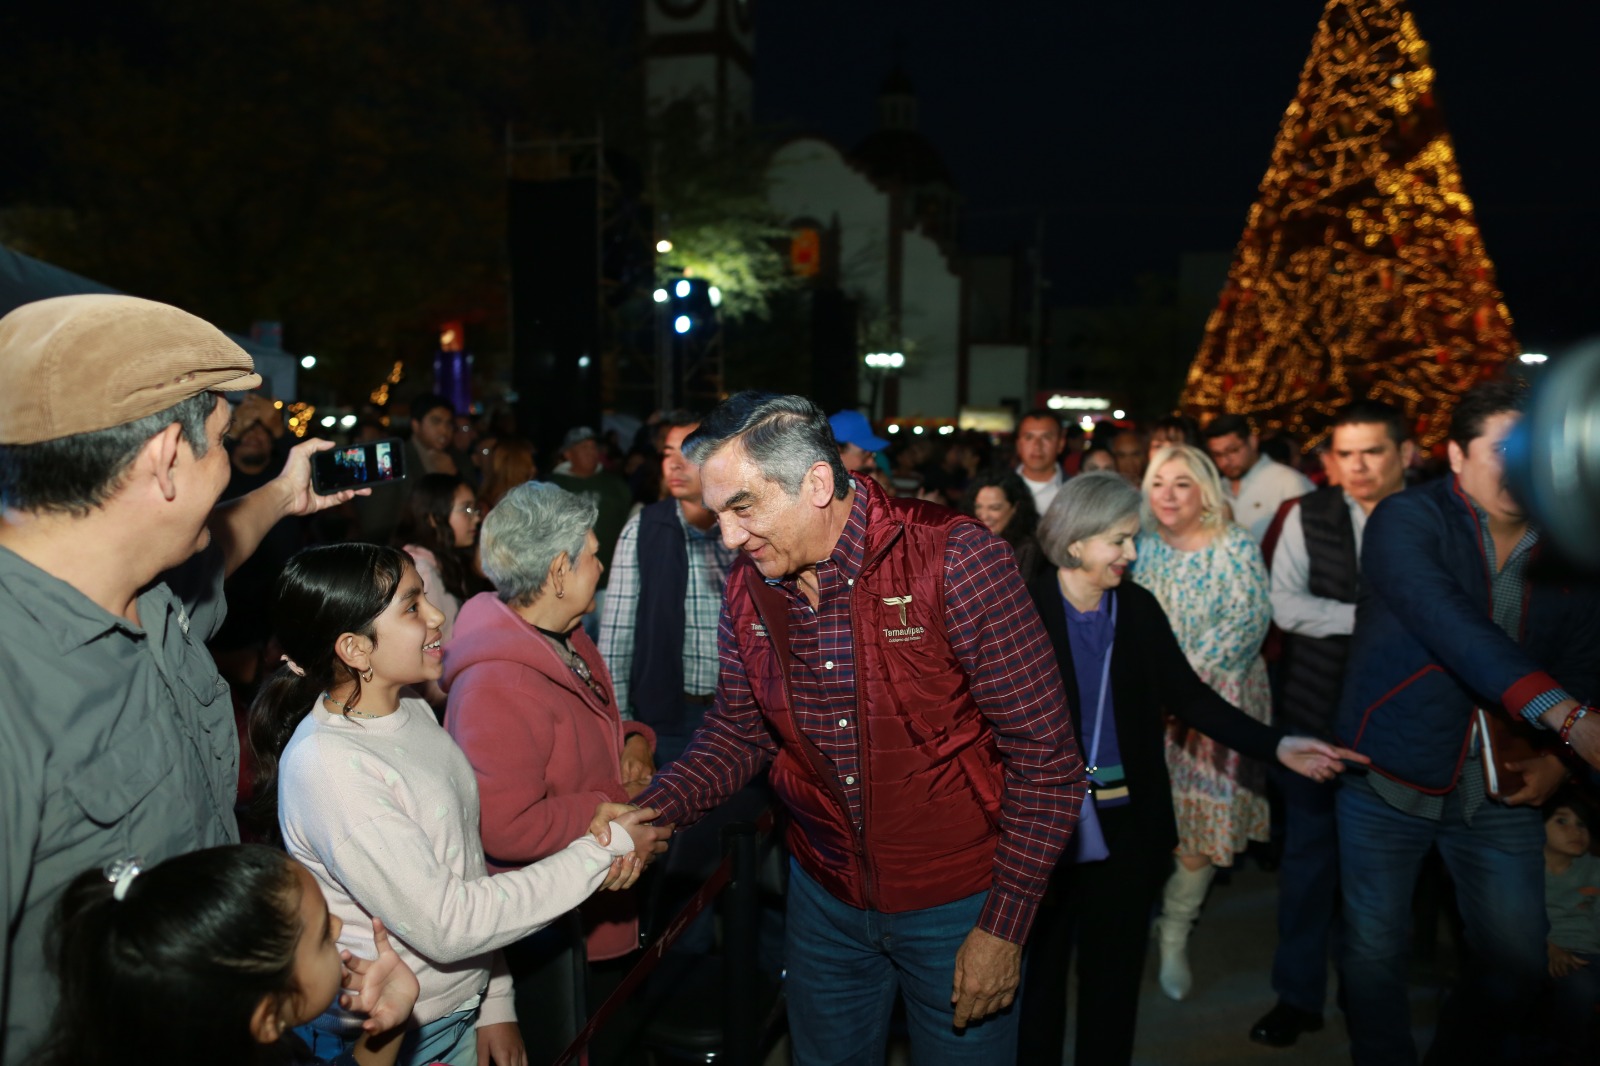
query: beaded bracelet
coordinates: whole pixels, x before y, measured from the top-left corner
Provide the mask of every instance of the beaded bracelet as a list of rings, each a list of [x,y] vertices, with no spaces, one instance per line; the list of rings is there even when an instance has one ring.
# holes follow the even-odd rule
[[[1570,732],[1577,721],[1589,714],[1589,708],[1580,704],[1569,713],[1559,731],[1560,740],[1569,747],[1571,746],[1569,738]]]

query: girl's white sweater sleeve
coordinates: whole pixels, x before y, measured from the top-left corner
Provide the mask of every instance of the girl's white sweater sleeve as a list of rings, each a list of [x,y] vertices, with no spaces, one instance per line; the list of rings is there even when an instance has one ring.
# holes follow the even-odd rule
[[[419,954],[445,965],[506,946],[540,929],[587,899],[604,882],[613,857],[630,854],[633,845],[625,829],[613,822],[609,849],[587,834],[550,857],[515,871],[473,879],[462,878],[435,857],[420,827],[404,814],[395,812],[361,823],[332,848],[328,870],[367,911],[380,918]]]
[[[315,709],[288,747],[280,775],[280,819],[289,848],[313,860],[367,914],[380,917],[415,953],[444,966],[480,956],[521,939],[583,902],[604,881],[613,858],[632,853],[632,842],[624,828],[613,823],[609,846],[586,834],[550,857],[515,871],[490,876],[486,872],[479,832],[475,782],[470,765],[421,700],[404,700],[400,713],[372,722],[345,723]]]

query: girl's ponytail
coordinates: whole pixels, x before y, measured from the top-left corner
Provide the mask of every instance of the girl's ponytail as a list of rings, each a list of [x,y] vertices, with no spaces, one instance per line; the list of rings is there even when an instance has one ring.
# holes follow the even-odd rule
[[[332,679],[296,674],[283,664],[262,682],[252,703],[247,722],[247,733],[254,760],[250,800],[240,820],[256,839],[278,844],[282,841],[277,819],[277,779],[279,758],[299,724],[322,693],[335,683]]]
[[[268,1056],[250,1033],[250,1017],[261,999],[295,992],[293,975],[300,922],[300,888],[292,864],[282,852],[256,845],[231,845],[181,855],[124,881],[120,899],[106,870],[87,870],[70,884],[57,905],[47,950],[60,985],[60,999],[41,1062],[47,1066],[118,1066],[131,1062],[158,1062],[178,1066],[260,1062]]]
[[[335,644],[342,633],[353,632],[376,641],[374,622],[391,601],[409,559],[398,549],[360,543],[348,543],[305,549],[291,558],[278,580],[272,611],[275,635],[286,656],[277,669],[263,681],[250,710],[247,730],[255,760],[252,797],[243,817],[244,824],[263,840],[280,843],[277,795],[279,760],[294,732],[322,694],[339,685],[354,682],[355,692],[347,702],[354,707],[360,699],[360,677],[337,656]]]

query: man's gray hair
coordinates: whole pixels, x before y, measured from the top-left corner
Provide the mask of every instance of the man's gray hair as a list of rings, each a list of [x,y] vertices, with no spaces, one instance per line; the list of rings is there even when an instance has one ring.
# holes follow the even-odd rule
[[[1058,567],[1072,569],[1081,566],[1081,561],[1071,556],[1068,550],[1071,545],[1104,533],[1119,522],[1139,516],[1142,499],[1140,492],[1118,474],[1105,471],[1081,474],[1069,480],[1056,494],[1038,528],[1037,538],[1045,555]]]
[[[565,552],[571,565],[577,561],[598,514],[598,500],[591,494],[577,495],[551,483],[529,482],[518,485],[505,494],[483,521],[480,540],[480,561],[484,573],[495,587],[499,599],[513,606],[527,606],[543,591],[551,565]]]
[[[205,426],[222,395],[208,390],[189,397],[164,410],[124,424],[31,444],[0,446],[0,504],[24,512],[63,513],[80,519],[104,504],[118,490],[135,459],[148,441],[175,423],[195,458],[203,457],[211,447]]]
[[[850,478],[845,469],[826,414],[806,397],[747,390],[730,397],[706,416],[697,430],[686,438],[681,448],[685,457],[699,466],[736,439],[766,479],[779,485],[791,498],[799,494],[806,475],[817,462],[827,463],[833,471],[835,499],[844,499],[850,493]]]

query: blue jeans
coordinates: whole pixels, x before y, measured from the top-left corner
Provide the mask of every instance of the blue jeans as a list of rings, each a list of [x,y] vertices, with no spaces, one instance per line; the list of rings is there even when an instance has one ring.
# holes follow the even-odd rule
[[[1325,1003],[1330,940],[1335,935],[1339,906],[1339,859],[1335,802],[1338,784],[1316,782],[1289,771],[1278,776],[1284,820],[1283,846],[1280,863],[1277,925],[1279,942],[1274,957],[1272,984],[1278,999],[1292,1007],[1321,1015]]]
[[[425,1066],[440,1062],[449,1066],[477,1066],[476,1024],[479,1012],[474,1009],[454,1013],[410,1031],[404,1036],[398,1053],[397,1066]],[[353,1062],[352,1054],[358,1035],[346,1036],[317,1029],[314,1022],[295,1030],[318,1060],[343,1063]]]
[[[1363,779],[1343,781],[1336,800],[1343,899],[1343,980],[1355,1064],[1416,1063],[1417,1054],[1411,1033],[1406,975],[1411,927],[1411,902],[1420,864],[1430,848],[1436,845],[1455,886],[1471,959],[1442,1013],[1431,1058],[1441,1062],[1511,1062],[1546,969],[1543,850],[1544,836],[1539,809],[1506,807],[1489,800],[1476,812],[1470,827],[1462,819],[1459,794],[1449,795],[1440,822],[1404,814],[1380,798]]]
[[[982,1066],[1015,1062],[1017,1047],[1017,1008],[1013,1007],[959,1031],[954,1028],[951,998],[956,953],[976,924],[987,897],[986,891],[951,903],[910,912],[888,913],[854,908],[837,900],[791,861],[785,954],[788,970],[785,982],[794,1066],[867,1066],[884,1060],[891,1013],[897,991],[903,993],[911,1045],[910,1060],[920,1066],[963,1064]]]

